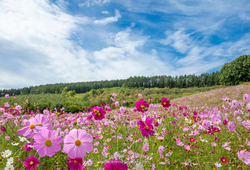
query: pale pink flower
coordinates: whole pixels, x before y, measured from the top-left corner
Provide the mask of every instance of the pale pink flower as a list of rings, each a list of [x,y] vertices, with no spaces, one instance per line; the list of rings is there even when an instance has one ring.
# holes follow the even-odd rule
[[[33,148],[38,152],[39,156],[43,157],[46,155],[50,157],[54,155],[57,152],[61,150],[61,146],[60,144],[62,141],[61,137],[58,136],[58,132],[54,130],[42,129],[44,130],[42,130],[34,136],[34,141]]]
[[[86,156],[86,152],[89,152],[93,150],[93,146],[91,142],[93,141],[93,137],[84,130],[80,129],[74,129],[70,131],[68,135],[65,136],[64,141],[64,146],[62,151],[66,153],[67,153],[70,158],[74,159],[77,157],[78,157],[82,158]]]

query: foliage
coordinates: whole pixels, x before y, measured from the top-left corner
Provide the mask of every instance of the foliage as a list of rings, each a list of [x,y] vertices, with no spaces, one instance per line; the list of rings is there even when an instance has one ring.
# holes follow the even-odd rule
[[[221,69],[220,72],[219,81],[220,79],[220,84],[231,86],[229,85],[237,85],[241,83],[250,81],[250,55],[242,55],[229,63],[225,63]]]

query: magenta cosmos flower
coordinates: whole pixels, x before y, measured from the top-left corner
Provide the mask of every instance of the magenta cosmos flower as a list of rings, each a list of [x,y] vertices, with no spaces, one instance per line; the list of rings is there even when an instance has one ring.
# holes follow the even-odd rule
[[[24,165],[25,167],[25,169],[36,169],[37,165],[39,164],[40,160],[39,160],[35,157],[32,155],[30,155],[30,157],[25,159]]]
[[[145,121],[145,125],[144,122],[140,119],[138,122],[138,123],[140,126],[139,130],[140,130],[143,136],[149,138],[149,134],[151,136],[153,136],[155,132],[153,131],[153,127],[152,122],[153,124],[153,119],[152,119],[149,117],[147,117]]]
[[[220,159],[223,163],[227,163],[229,160],[225,157],[221,157]]]
[[[92,116],[93,116],[95,120],[102,120],[103,119],[105,114],[106,114],[105,110],[101,107],[95,106],[94,108],[93,106],[92,112]]]
[[[34,149],[38,152],[39,156],[43,157],[46,155],[50,157],[54,155],[57,152],[61,150],[61,145],[59,144],[63,141],[62,140],[60,136],[58,136],[58,132],[54,130],[52,130],[44,129],[39,132],[41,133],[39,133],[34,136],[34,140],[33,149]]]
[[[93,137],[84,130],[80,129],[74,129],[70,131],[68,135],[65,136],[64,141],[64,146],[62,151],[68,154],[68,156],[72,159],[74,159],[78,157],[82,158],[86,156],[86,152],[89,152],[93,150],[93,146],[91,142],[93,141]]]
[[[247,165],[250,165],[250,153],[246,151],[242,150],[238,151],[238,155],[237,153],[239,159]]]
[[[162,98],[161,103],[161,104],[163,107],[167,107],[167,108],[171,106],[170,102],[171,101],[166,99],[168,98]]]
[[[66,163],[67,165],[70,169],[71,170],[83,170],[83,159],[82,158],[78,158],[74,159],[69,158],[69,162]]]
[[[128,166],[126,164],[122,164],[124,163],[120,160],[118,159],[114,159],[110,161],[110,162],[105,164],[105,166],[104,170],[128,170]]]
[[[136,102],[136,107],[137,111],[142,112],[144,112],[148,110],[149,106],[146,100],[142,99]]]

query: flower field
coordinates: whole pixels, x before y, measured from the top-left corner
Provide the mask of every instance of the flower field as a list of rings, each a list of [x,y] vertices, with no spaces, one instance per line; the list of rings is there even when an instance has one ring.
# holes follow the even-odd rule
[[[250,169],[250,85],[246,86],[231,86],[173,100],[162,98],[161,103],[155,104],[148,104],[148,99],[143,98],[143,95],[139,94],[134,108],[126,108],[116,100],[116,93],[110,94],[116,108],[112,110],[108,105],[103,104],[103,107],[96,106],[85,112],[73,113],[65,113],[62,108],[56,108],[51,111],[46,109],[35,114],[23,113],[22,106],[17,103],[12,107],[8,103],[10,96],[6,95],[6,102],[0,109],[0,169],[10,170],[15,169],[64,170],[68,169],[75,170],[129,170],[138,170],[142,169],[146,170],[199,169],[209,170],[218,169]]]

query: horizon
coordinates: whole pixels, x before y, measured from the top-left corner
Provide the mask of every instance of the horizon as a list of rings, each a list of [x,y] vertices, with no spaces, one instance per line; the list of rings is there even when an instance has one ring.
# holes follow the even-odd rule
[[[250,54],[250,5],[247,0],[243,0],[239,3],[234,1],[205,1],[201,2],[197,0],[191,2],[170,0],[162,2],[158,0],[154,1],[150,0],[146,1],[138,0],[133,1],[117,0],[71,0],[25,0],[21,1],[9,0],[0,2],[0,57],[2,63],[0,70],[0,89],[13,89],[50,84],[83,82],[127,79],[132,76],[142,76],[149,77],[163,75],[175,76],[208,73],[219,71],[223,65],[244,54]]]

